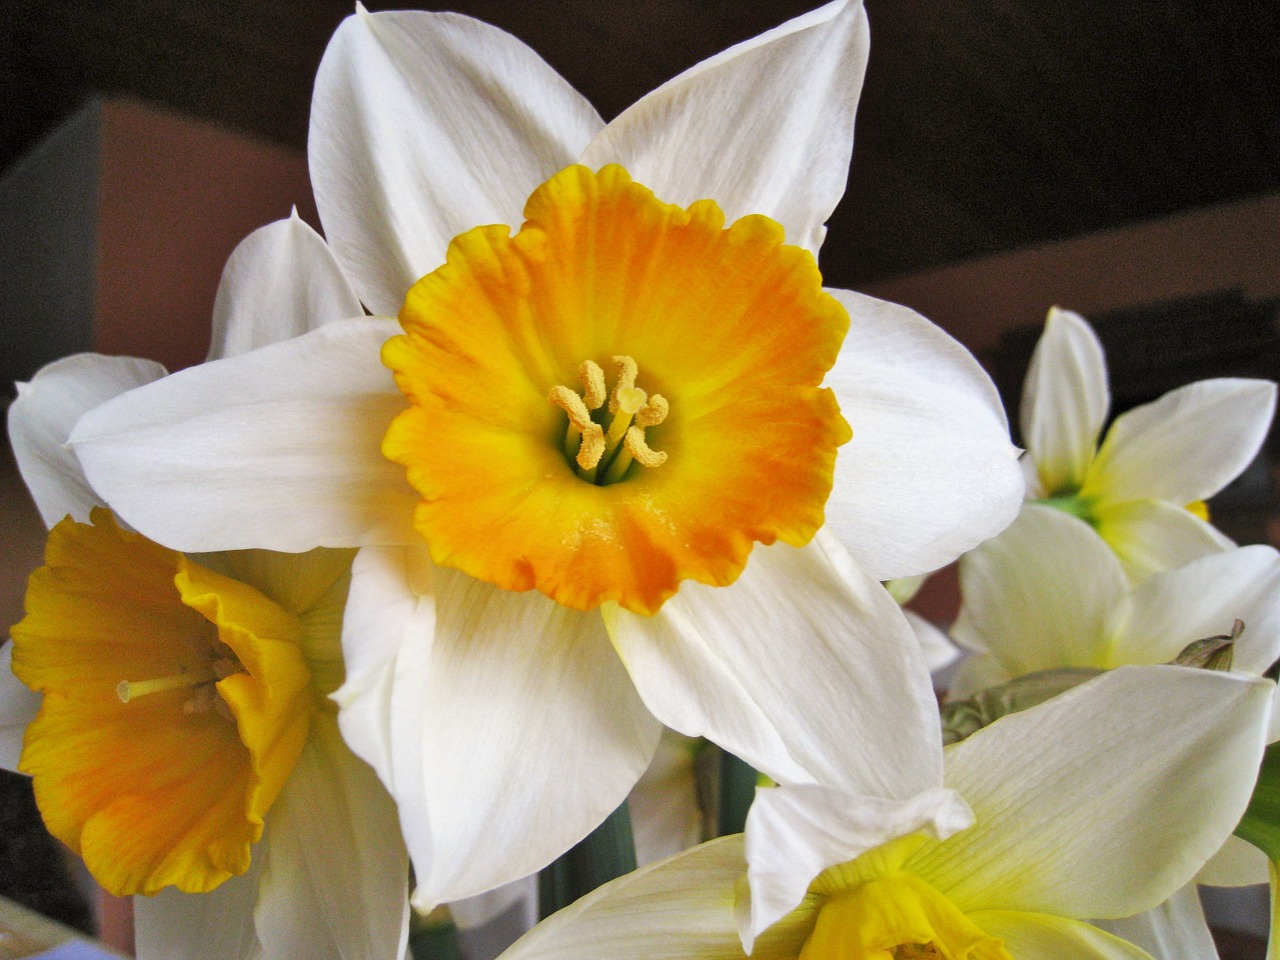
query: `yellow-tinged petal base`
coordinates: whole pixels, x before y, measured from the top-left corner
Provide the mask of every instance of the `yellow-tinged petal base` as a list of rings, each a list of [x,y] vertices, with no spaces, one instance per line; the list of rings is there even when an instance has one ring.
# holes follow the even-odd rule
[[[610,600],[636,612],[653,614],[685,578],[722,586],[737,578],[755,542],[805,544],[822,523],[837,447],[852,436],[830,391],[820,387],[848,328],[848,314],[823,289],[811,254],[784,244],[782,227],[765,217],[747,216],[727,228],[715,202],[702,200],[685,209],[661,202],[618,166],[597,172],[571,166],[535,190],[525,209],[526,222],[514,237],[505,227],[482,226],[454,239],[443,266],[411,288],[400,316],[406,334],[387,342],[382,356],[411,405],[390,427],[382,448],[423,496],[414,519],[436,561],[511,590],[538,589],[566,606],[588,610]],[[663,397],[661,414],[636,414],[642,433],[609,446],[613,402],[591,412],[592,422],[570,423],[579,407],[554,389],[583,383],[584,399],[595,403],[600,387],[582,370],[612,370],[624,361],[625,389]],[[585,426],[587,450],[574,462]]]
[[[90,526],[66,519],[50,532],[44,566],[29,579],[26,618],[13,629],[13,671],[26,685],[43,694],[42,710],[28,728],[19,769],[33,776],[36,801],[51,832],[82,856],[97,881],[114,894],[153,893],[170,884],[186,892],[204,892],[249,868],[250,846],[261,835],[264,817],[301,752],[317,702],[300,645],[299,619],[253,589],[118,527],[108,510],[96,509]]]
[[[897,873],[866,882],[850,890],[830,896],[823,902],[813,931],[800,953],[800,960],[1012,960],[1000,940],[985,933],[942,894],[913,873]]]

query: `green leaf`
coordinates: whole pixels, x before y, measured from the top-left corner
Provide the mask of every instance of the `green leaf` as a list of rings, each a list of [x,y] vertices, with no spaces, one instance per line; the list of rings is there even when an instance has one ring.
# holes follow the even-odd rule
[[[1262,850],[1273,861],[1280,861],[1280,743],[1269,745],[1266,750],[1253,794],[1246,811],[1234,833]]]
[[[545,918],[600,886],[636,869],[636,854],[629,812],[625,802],[589,835],[539,873],[539,914]]]

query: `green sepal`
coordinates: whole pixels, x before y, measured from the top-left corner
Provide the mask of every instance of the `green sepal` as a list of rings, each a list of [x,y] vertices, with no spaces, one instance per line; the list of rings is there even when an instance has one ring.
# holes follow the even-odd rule
[[[1280,861],[1280,743],[1267,746],[1251,800],[1244,815],[1235,830],[1235,834],[1262,850],[1273,861]]]
[[[637,865],[634,840],[628,807],[625,801],[590,834],[539,873],[539,915],[545,918],[613,879],[634,871]]]

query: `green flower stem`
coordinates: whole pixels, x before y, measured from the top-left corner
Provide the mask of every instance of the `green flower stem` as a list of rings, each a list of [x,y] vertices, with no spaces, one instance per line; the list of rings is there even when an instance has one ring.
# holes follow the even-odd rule
[[[637,868],[636,855],[629,811],[625,802],[583,840],[539,873],[539,911],[541,917],[547,917],[600,886]]]
[[[415,913],[411,913],[411,917],[408,943],[410,956],[415,960],[462,960],[457,934],[457,929],[450,919],[441,920],[424,918]]]
[[[717,835],[722,836],[744,832],[748,811],[753,799],[758,780],[757,771],[742,760],[726,751],[722,751],[720,767],[720,784]]]

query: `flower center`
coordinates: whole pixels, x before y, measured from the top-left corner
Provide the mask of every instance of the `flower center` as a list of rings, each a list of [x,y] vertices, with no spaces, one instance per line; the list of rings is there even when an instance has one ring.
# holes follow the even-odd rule
[[[233,649],[217,638],[211,623],[209,629],[199,631],[187,641],[196,662],[181,664],[176,673],[143,680],[121,680],[116,687],[116,693],[121,703],[127,704],[141,697],[166,691],[190,689],[192,694],[183,702],[182,709],[185,714],[202,714],[214,709],[226,719],[234,722],[235,718],[228,704],[217,692],[217,682],[233,675],[248,673]]]
[[[644,429],[663,423],[669,411],[669,405],[661,394],[650,395],[635,385],[639,367],[631,356],[613,356],[613,360],[619,369],[616,385],[605,408],[605,377],[602,368],[592,360],[586,360],[578,367],[584,390],[581,395],[562,385],[552,387],[547,401],[565,411],[568,421],[564,443],[565,456],[575,463],[577,475],[588,482],[600,485],[612,484],[624,479],[634,462],[649,468],[661,466],[667,459],[666,452],[652,450],[647,443]]]
[[[1002,941],[978,928],[950,899],[913,873],[900,872],[872,880],[828,897],[820,909],[815,927],[800,953],[800,960],[846,960],[853,957],[869,960],[1012,960]]]
[[[410,288],[399,317],[405,333],[386,342],[381,352],[408,404],[389,427],[381,447],[421,496],[413,520],[436,562],[513,591],[537,589],[565,606],[589,611],[611,601],[639,614],[654,614],[686,579],[721,587],[735,581],[755,543],[805,545],[822,524],[838,447],[852,437],[831,391],[822,386],[850,323],[842,305],[825,292],[812,254],[785,244],[782,226],[762,216],[746,216],[726,227],[724,213],[709,199],[681,208],[661,201],[616,165],[597,171],[568,167],[534,190],[519,231],[495,225],[477,227],[453,239],[444,264]]]

